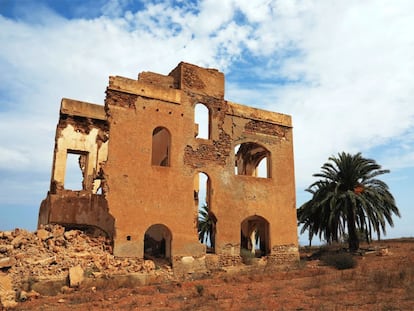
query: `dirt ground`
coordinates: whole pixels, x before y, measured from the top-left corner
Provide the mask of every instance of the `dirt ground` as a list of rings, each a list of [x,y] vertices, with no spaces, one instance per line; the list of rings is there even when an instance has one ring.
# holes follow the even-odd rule
[[[358,265],[353,269],[339,270],[322,264],[318,259],[306,260],[313,252],[302,248],[300,262],[297,267],[278,271],[245,271],[237,273],[221,272],[202,279],[187,281],[177,281],[155,285],[130,288],[114,288],[109,284],[103,288],[81,287],[72,293],[34,299],[19,304],[16,310],[157,310],[414,310],[414,239],[401,239],[375,242],[369,246],[384,250],[355,256]]]

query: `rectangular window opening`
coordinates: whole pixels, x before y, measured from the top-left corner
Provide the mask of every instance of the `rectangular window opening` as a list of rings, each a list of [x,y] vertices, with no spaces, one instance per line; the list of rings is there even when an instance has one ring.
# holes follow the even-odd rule
[[[84,173],[86,168],[87,158],[87,154],[81,153],[72,152],[68,152],[67,155],[66,167],[65,178],[65,184],[64,188],[68,190],[78,191],[84,189],[83,180],[84,182]]]

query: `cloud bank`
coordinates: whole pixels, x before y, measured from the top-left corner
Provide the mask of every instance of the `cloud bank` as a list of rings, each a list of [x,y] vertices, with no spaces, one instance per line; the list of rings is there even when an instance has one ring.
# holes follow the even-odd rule
[[[226,98],[244,104],[293,115],[294,126],[296,179],[299,194],[312,180],[312,176],[329,156],[341,151],[356,152],[360,151],[400,174],[398,178],[410,178],[414,162],[414,91],[412,80],[414,69],[414,40],[410,30],[414,28],[414,2],[410,1],[267,1],[176,1],[136,3],[132,1],[75,1],[73,6],[61,7],[44,0],[23,6],[15,5],[5,14],[0,10],[0,118],[0,204],[3,208],[23,207],[31,219],[23,222],[29,226],[35,226],[38,207],[48,188],[52,158],[55,127],[61,98],[66,97],[102,104],[109,74],[135,78],[140,71],[151,71],[167,74],[180,60],[218,69],[226,74]],[[0,222],[0,227],[19,226],[15,222],[19,217],[8,211]]]

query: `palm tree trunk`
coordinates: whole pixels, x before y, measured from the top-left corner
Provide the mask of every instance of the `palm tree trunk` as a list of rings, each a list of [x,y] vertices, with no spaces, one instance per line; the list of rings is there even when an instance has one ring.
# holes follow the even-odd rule
[[[347,228],[348,230],[348,242],[350,251],[355,251],[359,249],[359,240],[357,232],[357,230],[355,222],[355,212],[351,206],[348,210]]]

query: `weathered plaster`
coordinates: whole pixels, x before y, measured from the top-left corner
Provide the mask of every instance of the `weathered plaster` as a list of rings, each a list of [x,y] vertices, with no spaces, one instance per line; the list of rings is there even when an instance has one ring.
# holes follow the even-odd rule
[[[272,265],[298,260],[293,155],[292,125],[290,116],[240,105],[224,99],[224,74],[214,69],[208,69],[181,62],[168,76],[143,71],[136,80],[116,76],[110,77],[104,106],[63,99],[57,130],[51,186],[48,198],[43,202],[39,215],[39,224],[55,222],[67,225],[84,224],[98,227],[114,238],[114,255],[144,257],[144,248],[156,248],[169,258],[176,272],[202,272],[210,266],[220,267],[241,263],[241,246],[249,248],[255,229],[262,240],[260,250]],[[209,177],[208,201],[211,211],[216,218],[215,259],[206,260],[206,247],[197,240],[197,211],[198,175],[201,171]],[[77,192],[64,189],[65,160],[68,151],[84,155],[81,162],[85,164],[83,190]],[[200,102],[209,110],[209,139],[195,138],[198,127],[194,120],[194,108]],[[268,178],[255,178],[257,164],[262,158],[266,158]],[[242,154],[236,162],[235,147],[241,144]],[[82,203],[68,204],[70,200],[86,202],[90,200],[93,204]],[[245,166],[235,173],[235,162]],[[101,194],[95,194],[99,186],[104,190]],[[58,216],[58,211],[66,216]]]

